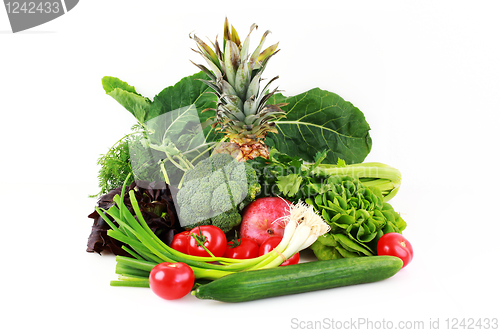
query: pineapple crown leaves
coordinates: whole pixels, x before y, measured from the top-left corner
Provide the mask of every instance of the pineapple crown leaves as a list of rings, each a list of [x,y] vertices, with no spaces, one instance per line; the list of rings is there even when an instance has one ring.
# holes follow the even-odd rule
[[[228,134],[245,133],[262,133],[260,137],[265,137],[266,132],[274,132],[275,123],[267,123],[285,116],[285,112],[279,108],[287,104],[281,104],[271,107],[266,104],[270,97],[277,92],[277,88],[268,93],[269,87],[279,76],[272,78],[261,91],[260,84],[262,80],[262,74],[271,58],[279,51],[277,43],[262,50],[266,39],[270,32],[269,30],[264,33],[256,49],[250,53],[250,36],[253,31],[258,28],[256,24],[251,25],[249,33],[243,42],[241,40],[235,28],[229,25],[226,17],[224,25],[224,35],[222,47],[217,40],[210,46],[195,35],[190,36],[196,43],[199,50],[193,50],[203,57],[209,67],[194,63],[201,70],[208,75],[209,80],[201,80],[211,88],[212,88],[218,99],[214,127],[220,124],[220,129]]]
[[[270,32],[269,30],[264,33],[259,44],[253,53],[249,54],[250,36],[253,30],[257,28],[257,25],[253,24],[248,35],[242,44],[239,37],[233,26],[229,29],[229,24],[226,17],[224,29],[224,34],[223,53],[216,38],[215,44],[211,43],[213,48],[195,35],[190,35],[190,38],[194,39],[199,50],[192,50],[201,55],[208,65],[208,68],[204,65],[193,63],[195,65],[209,76],[212,83],[212,88],[220,94],[230,95],[234,95],[238,97],[242,100],[246,100],[253,95],[258,95],[258,89],[262,73],[269,59],[278,52],[278,43],[270,46],[261,52],[262,48],[267,36]]]

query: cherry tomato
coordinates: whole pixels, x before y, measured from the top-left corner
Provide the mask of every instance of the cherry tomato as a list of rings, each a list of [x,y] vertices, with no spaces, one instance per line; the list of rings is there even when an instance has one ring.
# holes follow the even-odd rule
[[[151,271],[149,277],[149,285],[153,292],[158,296],[164,299],[171,300],[183,297],[191,291],[194,285],[195,277],[193,270],[186,264],[181,262],[171,263],[166,261],[155,266]]]
[[[225,252],[224,257],[228,258],[241,259],[247,259],[254,258],[259,256],[259,246],[254,240],[247,238],[240,238],[235,241],[231,241],[227,243],[227,247]]]
[[[175,234],[171,243],[170,246],[172,248],[183,253],[187,254],[187,249],[189,241],[190,233],[189,231],[182,231],[182,232]]]
[[[259,256],[260,256],[267,253],[271,251],[281,242],[282,238],[283,237],[270,237],[262,243],[259,250]],[[280,266],[284,266],[296,264],[299,262],[300,257],[298,252],[292,256],[287,260],[283,262]]]
[[[201,246],[200,246],[196,239],[197,237],[203,245],[216,257],[222,257],[226,251],[227,243],[227,239],[224,232],[219,228],[215,226],[211,225],[205,225],[194,228],[190,232],[190,236],[187,250],[187,254],[197,256],[208,257],[211,255]]]
[[[377,255],[386,255],[399,257],[403,262],[403,267],[409,264],[413,258],[413,250],[412,246],[408,240],[404,238],[401,234],[394,232],[385,234],[380,238],[377,244]]]

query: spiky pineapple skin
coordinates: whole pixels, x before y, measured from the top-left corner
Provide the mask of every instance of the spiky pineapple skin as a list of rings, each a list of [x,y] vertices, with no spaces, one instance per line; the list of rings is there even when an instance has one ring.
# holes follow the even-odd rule
[[[220,142],[216,147],[213,152],[214,154],[218,154],[222,153],[231,155],[234,158],[239,161],[245,161],[259,157],[267,159],[269,158],[269,151],[268,147],[264,144],[257,142],[245,143],[241,144],[234,142]]]
[[[262,157],[268,159],[269,157],[269,153],[268,148],[266,145],[259,143],[253,143],[251,144],[246,144],[240,145],[240,150],[242,154],[242,160],[254,159],[257,157]]]

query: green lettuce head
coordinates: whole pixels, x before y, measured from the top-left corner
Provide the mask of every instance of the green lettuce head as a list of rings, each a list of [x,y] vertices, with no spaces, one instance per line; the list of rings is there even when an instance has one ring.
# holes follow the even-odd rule
[[[331,228],[330,232],[320,237],[311,247],[316,257],[320,260],[326,260],[347,257],[369,256],[376,255],[376,245],[381,236],[392,231],[400,233],[406,228],[406,223],[390,204],[384,203],[382,193],[376,188],[367,188],[360,181],[349,176],[331,176],[326,179],[319,193],[312,198],[307,199],[306,203],[314,206]]]

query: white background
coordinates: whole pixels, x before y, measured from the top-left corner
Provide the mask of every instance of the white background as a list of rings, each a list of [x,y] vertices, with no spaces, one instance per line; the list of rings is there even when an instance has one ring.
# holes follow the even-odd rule
[[[498,254],[499,218],[498,144],[500,93],[500,55],[498,10],[494,1],[312,1],[275,4],[271,1],[252,3],[189,1],[180,2],[148,1],[86,0],[55,21],[12,35],[5,10],[0,9],[0,139],[1,271],[1,332],[173,332],[222,328],[243,332],[297,331],[295,324],[327,320],[346,321],[366,319],[376,326],[391,321],[395,327],[401,321],[410,326],[421,320],[428,330],[431,321],[439,320],[440,329],[446,329],[446,318],[499,318]],[[115,76],[135,86],[139,93],[152,98],[164,88],[197,71],[189,60],[199,61],[188,36],[191,31],[213,40],[221,32],[226,14],[243,37],[254,22],[261,26],[252,40],[257,41],[265,30],[272,30],[267,46],[279,41],[281,50],[268,65],[267,78],[280,74],[279,85],[286,95],[294,95],[315,87],[335,92],[361,109],[372,129],[373,147],[366,161],[380,161],[402,170],[403,188],[391,202],[409,224],[404,233],[416,249],[413,262],[393,277],[383,282],[238,304],[228,304],[198,300],[191,296],[170,303],[155,296],[149,289],[109,287],[109,281],[114,279],[114,257],[85,253],[92,222],[88,217],[96,202],[87,195],[98,193],[96,160],[135,124],[131,115],[103,91],[100,80],[105,75]]]

